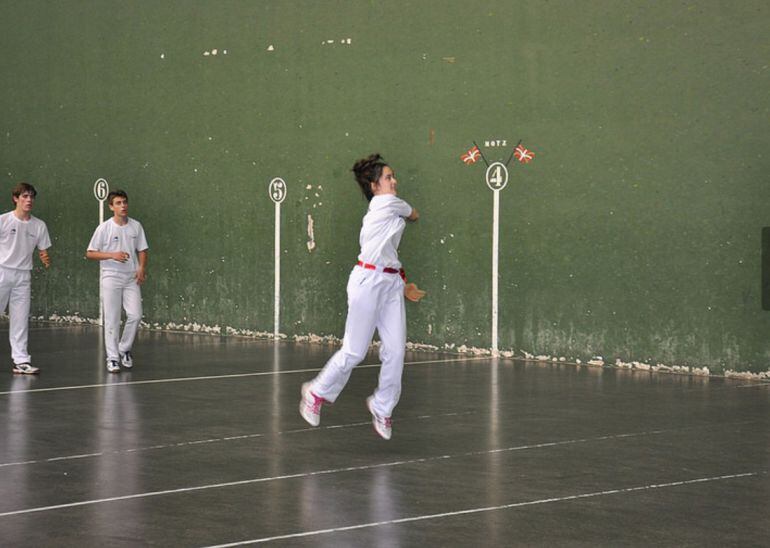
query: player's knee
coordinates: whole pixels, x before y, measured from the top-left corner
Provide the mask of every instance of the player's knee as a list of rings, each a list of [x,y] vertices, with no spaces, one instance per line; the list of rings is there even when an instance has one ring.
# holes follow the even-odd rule
[[[142,311],[140,310],[134,310],[130,311],[126,311],[126,321],[128,322],[137,323],[141,321],[142,315]]]
[[[366,356],[366,352],[359,351],[353,350],[349,350],[345,352],[345,362],[346,366],[350,367],[354,367],[363,361]]]

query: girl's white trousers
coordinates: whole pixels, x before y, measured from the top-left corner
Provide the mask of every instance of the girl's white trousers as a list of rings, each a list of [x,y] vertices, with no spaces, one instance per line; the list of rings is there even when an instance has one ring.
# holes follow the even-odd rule
[[[378,385],[374,392],[374,409],[379,416],[390,417],[399,400],[406,342],[406,323],[404,293],[404,282],[399,274],[387,273],[377,270],[370,270],[358,266],[353,268],[347,285],[348,311],[342,348],[332,356],[312,383],[312,392],[330,402],[334,402],[348,381],[353,368],[365,358],[376,328],[381,342],[380,351],[381,366]]]

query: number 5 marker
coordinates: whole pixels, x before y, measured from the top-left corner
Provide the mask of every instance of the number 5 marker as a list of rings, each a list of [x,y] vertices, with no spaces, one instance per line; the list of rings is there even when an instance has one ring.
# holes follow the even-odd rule
[[[275,202],[275,230],[274,253],[275,273],[274,306],[274,337],[277,341],[280,337],[279,324],[280,326],[280,215],[281,202],[285,199],[287,192],[287,187],[285,181],[281,178],[275,178],[270,182],[269,189],[270,198]]]

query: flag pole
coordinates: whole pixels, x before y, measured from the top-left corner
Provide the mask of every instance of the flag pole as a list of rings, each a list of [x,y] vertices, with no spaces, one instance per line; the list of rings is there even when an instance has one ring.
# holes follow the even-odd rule
[[[490,165],[480,148],[476,143],[475,141],[472,141],[474,145],[479,152],[487,167]]]
[[[505,165],[507,167],[512,159],[516,149],[521,144],[522,140],[520,139],[517,144],[512,151],[510,156]]]

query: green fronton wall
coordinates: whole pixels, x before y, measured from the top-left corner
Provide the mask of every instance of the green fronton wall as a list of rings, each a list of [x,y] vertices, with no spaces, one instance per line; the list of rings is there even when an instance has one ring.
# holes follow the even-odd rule
[[[270,179],[282,176],[289,190],[281,209],[282,252],[281,331],[286,334],[342,335],[346,308],[345,281],[357,253],[359,224],[366,206],[348,170],[357,158],[380,151],[397,172],[401,195],[421,212],[421,221],[407,228],[400,251],[410,278],[428,291],[428,299],[408,308],[408,340],[438,346],[491,348],[492,194],[484,181],[484,163],[466,166],[459,158],[476,140],[489,161],[506,160],[518,139],[537,154],[529,165],[510,165],[510,181],[500,196],[500,349],[570,358],[639,361],[761,372],[770,365],[770,313],[762,308],[762,230],[770,224],[769,144],[770,4],[762,0],[735,2],[379,0],[315,1],[0,1],[0,177],[10,210],[10,187],[24,179],[40,190],[35,213],[47,222],[54,242],[52,270],[35,269],[33,311],[38,317],[98,317],[98,266],[82,258],[99,215],[92,185],[100,176],[129,193],[131,214],[144,223],[150,244],[150,277],[144,289],[145,321],[159,326],[192,324],[268,332],[273,330],[274,208],[267,191]],[[308,216],[312,217],[316,248],[308,250]]]

